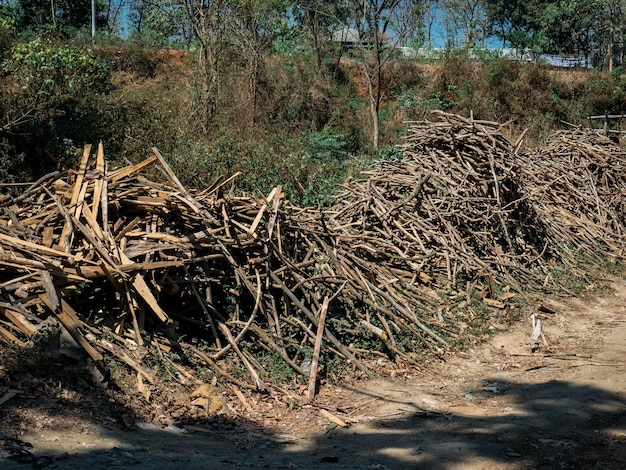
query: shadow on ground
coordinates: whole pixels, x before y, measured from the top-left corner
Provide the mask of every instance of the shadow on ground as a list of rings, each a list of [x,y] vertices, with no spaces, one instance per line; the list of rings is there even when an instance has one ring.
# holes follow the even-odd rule
[[[29,448],[28,436],[4,436],[2,468],[7,470],[33,468],[99,469],[131,466],[140,469],[319,468],[354,469],[402,469],[413,468],[440,469],[461,468],[465,469],[582,468],[623,469],[626,461],[626,402],[624,398],[591,385],[576,385],[554,380],[540,384],[498,383],[500,395],[479,392],[467,399],[467,406],[455,407],[453,413],[439,413],[422,410],[416,403],[406,402],[414,411],[399,417],[360,423],[348,428],[331,428],[307,438],[290,441],[248,422],[215,420],[199,423],[192,432],[181,433],[179,429],[158,429],[121,430],[118,423],[91,428],[48,431],[34,431],[38,436],[36,444]],[[0,409],[5,420],[24,406],[38,406],[32,398],[21,397],[4,404]],[[95,402],[93,407],[83,406],[84,414],[76,416],[88,424],[103,408]],[[483,407],[488,413],[476,413],[487,401],[499,399],[507,405]],[[58,400],[52,407],[59,412],[66,412],[71,403]],[[115,413],[132,413],[117,402]],[[128,420],[140,418],[127,416]]]
[[[380,420],[370,425],[368,431],[362,434],[348,430],[338,431],[332,439],[322,438],[316,442],[315,447],[323,447],[331,442],[336,455],[340,456],[354,452],[361,463],[376,462],[392,468],[420,468],[435,469],[458,468],[624,468],[626,460],[626,399],[593,386],[574,385],[555,380],[545,383],[529,385],[499,382],[498,386],[506,398],[507,406],[494,410],[492,416],[477,416],[471,411],[480,405],[468,404],[461,413],[437,413],[418,411],[398,419]]]

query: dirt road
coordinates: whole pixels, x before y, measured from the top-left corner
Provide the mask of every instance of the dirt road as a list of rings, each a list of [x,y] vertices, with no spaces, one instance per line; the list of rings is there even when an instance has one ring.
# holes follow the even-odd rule
[[[140,429],[125,431],[94,417],[102,415],[100,405],[78,406],[75,413],[67,413],[68,403],[43,403],[34,397],[17,396],[0,406],[4,422],[4,439],[0,439],[0,468],[7,470],[37,468],[101,469],[133,466],[138,469],[324,468],[343,469],[493,469],[578,468],[625,469],[626,463],[626,282],[614,280],[609,288],[575,298],[542,301],[544,312],[538,312],[547,344],[533,354],[527,340],[532,331],[529,310],[520,323],[495,335],[488,343],[427,369],[392,378],[363,380],[323,389],[318,404],[349,425],[341,428],[324,416],[319,406],[305,406],[283,414],[216,422],[204,427],[164,428],[141,422],[132,423]],[[33,419],[20,427],[14,420],[27,407]]]

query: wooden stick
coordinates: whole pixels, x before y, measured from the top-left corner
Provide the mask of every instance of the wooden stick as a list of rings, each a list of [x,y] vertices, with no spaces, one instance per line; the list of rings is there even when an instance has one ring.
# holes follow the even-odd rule
[[[329,305],[329,298],[325,297],[320,311],[317,328],[317,332],[311,364],[308,387],[308,391],[307,395],[309,399],[313,399],[315,397],[317,380],[318,364],[321,346],[324,332],[326,316]]]
[[[218,327],[222,333],[226,336],[227,340],[231,345],[231,346],[240,358],[248,370],[255,383],[257,391],[265,391],[265,385],[252,365],[246,356],[242,352],[237,345],[229,329],[224,323],[220,323]]]
[[[88,354],[94,361],[99,361],[103,359],[103,355],[99,352],[90,344],[79,330],[82,324],[76,313],[65,301],[61,301],[61,306],[59,311],[55,311],[55,307],[46,294],[41,294],[39,297],[48,308],[54,312],[59,320],[67,330],[72,337]]]

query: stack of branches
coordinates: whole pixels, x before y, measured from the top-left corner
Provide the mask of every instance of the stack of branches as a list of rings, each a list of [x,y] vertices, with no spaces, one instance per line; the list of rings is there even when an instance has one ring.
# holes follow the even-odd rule
[[[435,257],[429,264],[433,267],[445,267],[445,273],[452,284],[456,283],[460,278],[468,280],[487,275],[502,284],[520,290],[520,284],[533,285],[537,279],[531,269],[539,258],[535,245],[531,242],[523,221],[532,216],[531,209],[521,196],[520,180],[516,177],[511,144],[501,133],[501,126],[496,122],[481,121],[435,111],[438,120],[411,124],[406,138],[404,162],[410,161],[411,170],[429,176],[419,199],[419,205],[410,209],[414,226],[408,230],[420,234],[419,246],[425,254],[429,253]],[[387,170],[383,166],[382,175]]]
[[[623,258],[626,253],[626,160],[624,152],[610,139],[591,130],[575,128],[554,133],[543,147],[516,155],[517,179],[523,182],[524,196],[534,215],[535,236],[543,239],[543,244],[549,246],[549,251],[563,262],[574,265],[581,254],[600,260],[608,256]]]
[[[273,340],[254,324],[258,312],[268,313],[262,304],[269,281],[266,271],[262,280],[259,265],[271,258],[272,236],[280,233],[278,216],[281,199],[280,187],[265,198],[225,194],[225,188],[237,175],[219,180],[202,192],[193,195],[183,187],[157,149],[151,157],[135,165],[109,172],[101,144],[92,165],[91,146],[85,146],[79,171],[53,172],[34,183],[18,197],[3,197],[0,201],[0,319],[0,338],[24,346],[28,339],[37,339],[54,333],[67,332],[69,340],[81,348],[95,361],[103,360],[103,353],[110,353],[133,368],[151,383],[157,382],[153,368],[147,363],[146,348],[156,344],[160,351],[173,349],[185,350],[234,382],[254,388],[264,388],[252,361],[237,345],[245,331],[257,329],[268,343],[278,348]],[[255,380],[252,384],[238,380],[214,363],[230,350],[235,351]],[[202,339],[212,347],[210,355],[190,344],[182,344],[177,339],[186,333]],[[136,351],[130,354],[125,346],[130,339]],[[230,328],[239,328],[239,334],[234,334]],[[239,319],[246,316],[243,328]]]
[[[155,347],[160,354],[174,349],[188,364],[170,363],[178,375],[197,381],[187,368],[197,365],[244,388],[264,390],[273,365],[266,361],[281,358],[296,374],[308,374],[300,365],[307,356],[319,357],[322,346],[365,371],[366,367],[338,336],[344,334],[342,322],[325,329],[324,320],[332,299],[345,295],[346,276],[326,273],[324,233],[297,217],[299,209],[286,206],[280,186],[268,194],[236,195],[232,189],[236,175],[220,179],[201,192],[186,190],[156,148],[153,156],[135,165],[108,171],[101,143],[94,156],[90,145],[85,147],[79,169],[48,174],[17,196],[0,198],[0,339],[24,346],[30,340],[64,337],[98,362],[106,355],[113,355],[153,385],[158,382],[156,359],[146,351]],[[314,246],[291,243],[308,230],[319,233]]]
[[[308,356],[318,359],[321,349],[351,362],[357,369],[368,370],[362,359],[374,353],[420,365],[397,338],[416,352],[426,347],[439,354],[447,344],[440,334],[446,327],[442,314],[424,318],[420,311],[440,306],[441,300],[434,291],[418,288],[431,282],[429,263],[434,251],[423,254],[411,247],[415,240],[389,239],[393,219],[421,198],[421,190],[428,178],[421,176],[416,188],[407,174],[397,176],[415,194],[388,196],[388,202],[371,193],[370,207],[355,199],[354,206],[319,212],[286,205],[279,186],[268,194],[237,195],[227,187],[237,176],[219,180],[202,192],[191,192],[185,189],[156,148],[153,156],[135,165],[108,171],[101,144],[94,156],[86,145],[79,170],[46,175],[18,196],[0,199],[0,320],[0,338],[23,345],[49,331],[51,323],[63,331],[96,362],[110,353],[152,383],[157,383],[155,358],[146,351],[153,346],[160,352],[175,349],[188,365],[197,364],[241,387],[264,390],[273,365],[266,361],[281,358],[296,374],[307,374],[301,363]],[[360,204],[366,220],[359,222],[364,234],[352,229],[351,213]],[[379,227],[376,219],[381,203],[392,204]],[[172,362],[170,366],[192,381],[186,367]],[[247,378],[242,378],[239,368],[247,371]],[[373,177],[370,187],[378,187]],[[232,360],[221,362],[227,354]]]
[[[462,332],[464,315],[476,321],[473,298],[501,311],[521,285],[540,285],[543,278],[537,271],[546,253],[561,244],[563,225],[583,217],[569,208],[576,218],[553,218],[557,205],[566,203],[571,190],[577,199],[589,181],[566,176],[583,155],[590,161],[582,173],[593,175],[593,206],[601,217],[585,225],[565,226],[567,237],[579,236],[578,247],[589,241],[580,227],[611,232],[615,246],[624,234],[616,209],[605,209],[605,199],[623,211],[623,177],[614,175],[620,156],[578,140],[556,153],[567,154],[558,170],[527,154],[517,155],[496,124],[440,113],[437,120],[411,124],[401,159],[379,162],[360,179],[348,180],[330,210],[298,208],[285,203],[280,186],[268,193],[235,194],[233,177],[221,178],[203,191],[187,191],[157,150],[141,163],[109,171],[101,144],[94,156],[87,145],[78,170],[46,175],[18,196],[0,198],[0,340],[22,344],[37,338],[53,323],[96,362],[110,353],[156,385],[158,361],[146,351],[155,347],[160,361],[168,360],[173,375],[195,383],[201,375],[189,374],[189,368],[199,368],[243,388],[263,390],[276,373],[287,374],[276,362],[287,364],[291,374],[309,374],[302,360],[312,355],[309,390],[314,391],[319,352],[340,357],[364,371],[372,354],[420,366],[419,351],[441,352]],[[172,349],[181,360],[170,360],[162,354]],[[601,163],[589,156],[606,155]],[[561,188],[548,197],[548,189]],[[611,228],[597,229],[605,221]]]
[[[407,360],[397,346],[396,335],[404,338],[407,333],[421,346],[437,353],[447,345],[446,338],[454,338],[458,333],[453,316],[464,314],[453,307],[467,307],[475,297],[494,307],[505,308],[504,300],[513,296],[522,283],[539,285],[541,278],[532,268],[539,262],[540,256],[519,227],[518,221],[528,216],[529,207],[521,196],[511,163],[512,146],[501,134],[499,124],[438,112],[438,120],[413,123],[409,128],[402,158],[396,160],[379,162],[360,179],[352,179],[345,183],[333,206],[327,210],[298,209],[286,221],[285,244],[291,247],[290,255],[300,266],[310,262],[318,269],[314,277],[299,276],[291,280],[297,295],[311,295],[313,284],[325,278],[345,282],[344,290],[353,321],[386,341],[385,348]]]

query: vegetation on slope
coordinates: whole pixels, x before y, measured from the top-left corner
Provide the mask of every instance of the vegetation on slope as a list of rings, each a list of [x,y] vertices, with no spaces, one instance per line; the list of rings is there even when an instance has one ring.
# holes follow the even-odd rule
[[[436,109],[509,124],[505,131],[515,138],[525,127],[530,129],[528,141],[540,142],[550,131],[565,122],[585,125],[589,114],[622,112],[626,98],[625,79],[619,69],[611,73],[556,70],[534,64],[520,63],[484,54],[478,59],[469,59],[466,51],[451,52],[436,61],[398,58],[386,64],[382,78],[384,92],[379,115],[380,149],[373,148],[370,137],[372,131],[371,118],[367,108],[367,84],[359,61],[344,58],[324,64],[318,72],[315,57],[305,52],[282,52],[278,47],[265,54],[257,74],[255,110],[251,106],[245,65],[236,54],[222,72],[221,106],[209,124],[201,119],[202,104],[196,52],[148,49],[128,43],[120,46],[89,46],[48,38],[16,37],[7,26],[1,31],[0,118],[0,179],[5,182],[34,180],[57,167],[73,167],[77,161],[76,151],[86,143],[105,142],[109,159],[123,163],[140,161],[152,145],[159,148],[188,187],[206,186],[219,176],[242,171],[239,189],[267,191],[281,183],[292,202],[303,205],[327,205],[337,183],[356,173],[374,157],[393,155],[409,121],[423,118]]]

